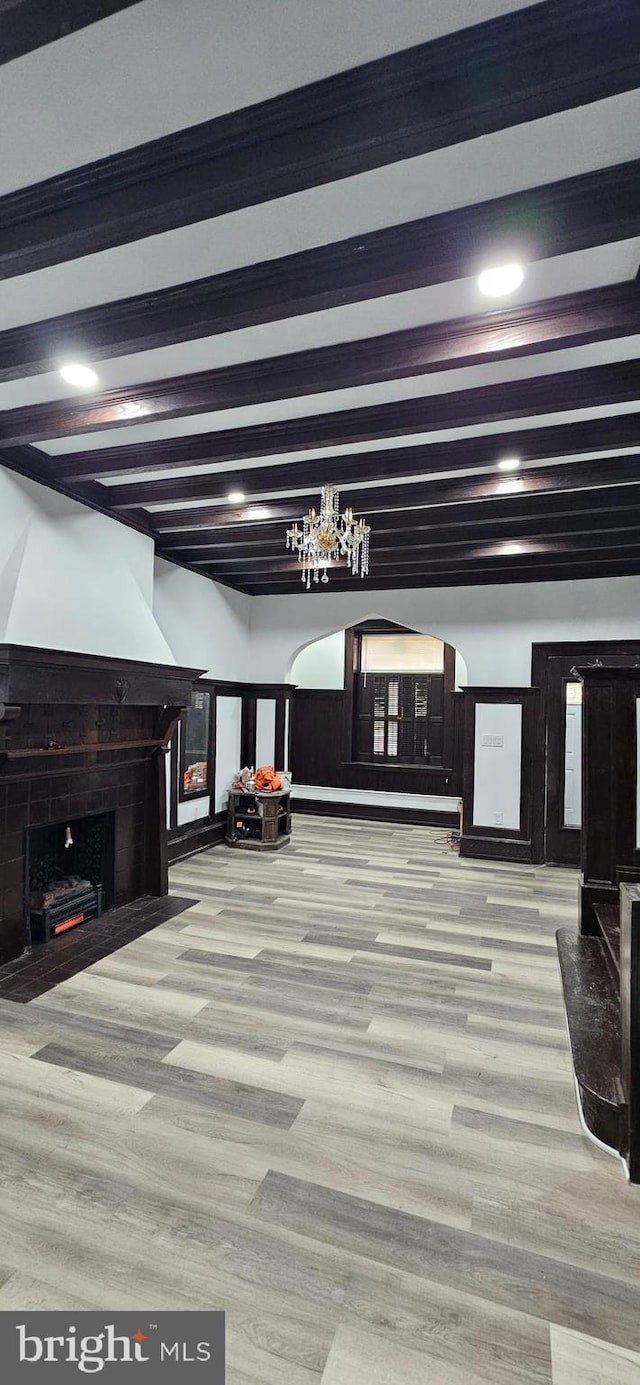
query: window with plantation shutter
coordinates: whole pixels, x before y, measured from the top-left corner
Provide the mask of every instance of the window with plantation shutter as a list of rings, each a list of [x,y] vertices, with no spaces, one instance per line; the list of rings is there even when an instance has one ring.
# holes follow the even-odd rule
[[[444,675],[440,673],[361,673],[356,676],[356,754],[358,759],[366,762],[377,761],[400,765],[442,765],[443,746]]]

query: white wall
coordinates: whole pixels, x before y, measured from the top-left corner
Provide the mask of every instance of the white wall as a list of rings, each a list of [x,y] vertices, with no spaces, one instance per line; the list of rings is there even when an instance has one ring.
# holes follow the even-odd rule
[[[306,645],[293,660],[289,681],[301,688],[332,689],[342,689],[344,685],[344,665],[345,635],[343,629]]]
[[[249,598],[155,557],[151,538],[0,466],[0,641],[200,668],[213,676],[242,680],[249,675]]]
[[[344,688],[344,654],[345,634],[343,629],[309,643],[294,657],[288,681],[300,688],[333,689],[337,690]],[[467,685],[468,679],[466,664],[460,653],[456,649],[455,672],[455,687],[459,689]]]
[[[202,668],[208,676],[241,681],[249,677],[249,618],[250,598],[161,559],[155,559],[154,614],[178,664]]]
[[[239,696],[217,698],[214,800],[214,812],[218,813],[227,806],[228,794],[233,778],[240,768],[242,700]]]
[[[256,768],[263,766],[275,766],[275,743],[276,703],[275,699],[256,698]]]
[[[153,614],[153,543],[148,537],[61,495],[0,467],[0,641],[162,663],[176,663],[171,649]]]
[[[504,586],[444,588],[377,592],[367,591],[365,582],[361,591],[252,598],[250,614],[253,663],[266,681],[293,681],[292,668],[296,655],[312,641],[369,617],[380,616],[443,639],[455,646],[466,666],[468,683],[473,686],[530,686],[531,643],[535,642],[640,637],[640,576]]]
[[[474,761],[474,792],[472,808],[472,825],[516,831],[520,828],[522,722],[522,706],[518,704],[478,703],[476,707]]]

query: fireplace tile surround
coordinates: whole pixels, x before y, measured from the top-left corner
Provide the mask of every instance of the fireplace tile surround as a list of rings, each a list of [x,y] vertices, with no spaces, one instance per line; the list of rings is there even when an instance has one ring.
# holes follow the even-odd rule
[[[0,964],[19,958],[28,946],[26,861],[28,829],[100,813],[114,813],[114,905],[116,910],[143,898],[165,896],[168,890],[165,818],[165,749],[182,709],[187,705],[200,670],[18,646],[0,645]],[[108,927],[109,913],[81,927],[87,933],[98,924]],[[61,938],[45,949],[62,947]]]

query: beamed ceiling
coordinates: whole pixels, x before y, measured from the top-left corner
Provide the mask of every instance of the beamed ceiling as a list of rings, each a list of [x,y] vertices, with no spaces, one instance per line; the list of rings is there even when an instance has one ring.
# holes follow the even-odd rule
[[[159,554],[252,595],[301,591],[299,568],[285,548],[285,531],[331,482],[372,528],[369,586],[374,588],[507,582],[640,573],[640,5],[637,0],[258,0],[147,0],[134,4],[68,0],[13,0],[0,7],[0,463],[151,534]],[[526,268],[523,286],[501,300],[482,297],[476,281],[481,269],[516,261]],[[86,362],[98,372],[98,387],[87,392],[65,384],[57,371],[68,361]],[[356,585],[344,567],[332,568],[329,591]],[[506,473],[498,462],[516,455],[521,466]]]

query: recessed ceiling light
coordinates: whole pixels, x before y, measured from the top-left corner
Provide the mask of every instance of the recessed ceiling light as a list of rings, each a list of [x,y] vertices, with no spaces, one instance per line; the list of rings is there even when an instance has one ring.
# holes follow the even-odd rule
[[[240,490],[231,490],[227,496],[227,500],[232,503],[241,503],[245,498],[245,493]]]
[[[91,368],[83,364],[77,363],[70,363],[61,367],[59,373],[63,380],[67,383],[80,388],[90,388],[98,384],[98,377],[95,371]]]
[[[512,293],[521,285],[524,279],[524,271],[521,265],[514,263],[484,270],[478,277],[478,286],[481,292],[488,296],[500,296]]]
[[[522,478],[508,478],[497,483],[497,490],[503,493],[515,493],[523,490],[524,484]]]
[[[141,402],[132,401],[123,403],[118,406],[118,412],[121,418],[134,418],[148,413],[150,408]]]
[[[498,463],[498,470],[506,472],[517,470],[521,466],[520,458],[513,456],[502,458]]]

